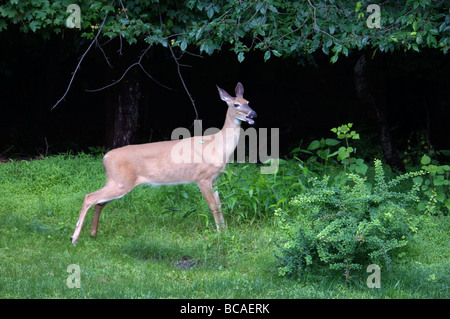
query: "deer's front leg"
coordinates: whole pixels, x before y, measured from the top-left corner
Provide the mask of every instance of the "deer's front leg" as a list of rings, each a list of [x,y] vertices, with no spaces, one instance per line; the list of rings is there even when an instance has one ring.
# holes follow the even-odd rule
[[[217,191],[215,193],[213,190],[211,181],[207,180],[204,180],[197,183],[213,214],[218,232],[220,232],[221,225],[225,229],[225,224],[224,219],[222,214],[220,200]]]
[[[217,188],[215,186],[214,196],[215,200],[217,209],[218,209],[219,217],[220,224],[223,229],[226,229],[226,224],[223,215],[221,202]]]

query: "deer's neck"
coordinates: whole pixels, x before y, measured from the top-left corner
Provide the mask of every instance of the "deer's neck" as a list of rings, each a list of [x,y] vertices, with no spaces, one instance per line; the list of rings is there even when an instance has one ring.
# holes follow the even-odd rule
[[[223,137],[224,149],[227,160],[232,155],[238,143],[241,129],[241,121],[235,119],[235,118],[228,110],[226,117],[225,122],[221,131],[220,132]]]
[[[225,122],[223,126],[222,131],[226,131],[228,129],[236,129],[238,132],[241,126],[241,121],[237,120],[231,113],[229,110],[226,115],[226,117]]]

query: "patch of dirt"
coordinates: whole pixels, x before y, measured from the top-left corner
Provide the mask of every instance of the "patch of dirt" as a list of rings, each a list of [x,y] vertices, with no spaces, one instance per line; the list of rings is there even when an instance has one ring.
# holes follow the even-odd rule
[[[177,268],[180,270],[188,270],[194,267],[198,264],[198,260],[196,260],[189,256],[183,256],[182,259],[177,262]]]

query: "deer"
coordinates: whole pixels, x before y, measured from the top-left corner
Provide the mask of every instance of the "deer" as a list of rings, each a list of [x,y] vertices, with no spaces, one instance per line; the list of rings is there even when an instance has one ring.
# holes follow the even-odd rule
[[[89,209],[94,205],[94,212],[90,237],[97,237],[100,214],[107,203],[124,196],[137,186],[143,184],[154,186],[176,184],[196,183],[213,214],[216,226],[218,232],[226,229],[226,223],[223,216],[221,200],[215,183],[226,167],[237,146],[241,129],[241,123],[245,122],[253,126],[257,114],[249,106],[249,101],[243,98],[244,86],[239,82],[235,88],[235,97],[233,97],[224,90],[217,86],[220,98],[228,104],[224,125],[220,131],[214,134],[203,136],[195,136],[177,140],[162,141],[143,144],[129,145],[114,149],[106,153],[103,158],[103,165],[106,176],[106,182],[103,188],[85,195],[79,217],[71,240],[72,244],[76,244],[79,238],[85,217]]]

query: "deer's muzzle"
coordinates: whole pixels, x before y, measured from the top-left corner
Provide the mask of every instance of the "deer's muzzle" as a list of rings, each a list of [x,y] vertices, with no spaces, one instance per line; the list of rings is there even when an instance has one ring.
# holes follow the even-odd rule
[[[254,124],[254,119],[257,118],[257,113],[255,111],[251,111],[246,117],[246,121],[250,124]]]

